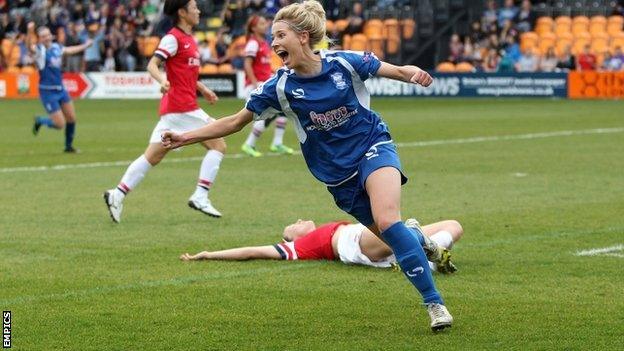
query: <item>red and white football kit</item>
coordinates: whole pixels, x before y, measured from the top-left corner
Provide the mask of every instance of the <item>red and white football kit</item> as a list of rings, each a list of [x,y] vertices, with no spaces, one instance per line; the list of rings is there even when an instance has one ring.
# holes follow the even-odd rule
[[[252,66],[252,70],[256,78],[259,82],[263,82],[269,79],[272,75],[271,64],[271,49],[269,45],[266,41],[259,41],[253,37],[249,37],[249,38],[244,49],[244,56],[253,58]],[[246,76],[245,84],[246,86],[251,84],[251,82]]]
[[[170,84],[170,90],[164,94],[160,102],[159,114],[162,118],[154,129],[150,138],[150,143],[159,143],[162,133],[167,130],[178,133],[182,133],[199,128],[213,121],[211,117],[198,106],[197,99],[197,83],[199,75],[200,61],[200,55],[193,35],[186,33],[179,28],[173,27],[161,40],[154,54],[164,60],[167,78]]]
[[[274,246],[280,254],[284,260],[334,260],[335,256],[332,246],[332,237],[340,226],[346,225],[350,222],[332,222],[323,225],[303,236],[298,238],[292,242],[285,242],[279,243]]]

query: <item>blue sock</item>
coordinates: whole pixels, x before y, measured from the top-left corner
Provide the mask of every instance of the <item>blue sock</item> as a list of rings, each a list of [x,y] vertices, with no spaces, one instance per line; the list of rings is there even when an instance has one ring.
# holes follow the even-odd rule
[[[58,129],[50,118],[38,116],[36,120],[40,125],[44,125],[48,127],[49,128]]]
[[[380,234],[386,242],[391,248],[403,272],[407,278],[417,289],[421,294],[425,303],[436,303],[445,304],[435,286],[427,258],[422,248],[423,234],[418,230],[413,231],[406,227],[403,222],[397,222]]]
[[[65,148],[68,149],[72,147],[73,140],[74,138],[75,126],[75,122],[71,123],[66,123],[65,132]]]

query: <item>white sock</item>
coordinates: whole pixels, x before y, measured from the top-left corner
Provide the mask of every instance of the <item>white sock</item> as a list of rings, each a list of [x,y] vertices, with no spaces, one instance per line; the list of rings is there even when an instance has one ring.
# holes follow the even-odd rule
[[[246,144],[252,147],[255,147],[256,142],[260,137],[266,128],[265,126],[265,122],[266,121],[263,120],[254,122],[252,127],[252,131],[249,134],[245,142],[245,144]]]
[[[435,242],[435,243],[442,247],[446,249],[451,249],[453,245],[453,238],[450,232],[442,230],[436,233],[429,237]]]
[[[284,136],[287,119],[286,117],[281,116],[276,118],[275,123],[276,124],[275,129],[272,145],[279,145],[283,144],[283,138]]]
[[[124,197],[132,190],[142,181],[146,174],[152,167],[152,166],[146,159],[145,155],[142,155],[134,161],[133,161],[127,169],[120,182],[116,190],[117,190],[119,196]]]
[[[221,152],[214,150],[209,150],[206,154],[201,164],[200,169],[198,183],[195,191],[194,196],[206,196],[216,177],[222,160],[224,156]]]
[[[437,268],[436,264],[432,263],[434,262],[428,261],[430,269],[431,269],[431,271],[437,272]]]

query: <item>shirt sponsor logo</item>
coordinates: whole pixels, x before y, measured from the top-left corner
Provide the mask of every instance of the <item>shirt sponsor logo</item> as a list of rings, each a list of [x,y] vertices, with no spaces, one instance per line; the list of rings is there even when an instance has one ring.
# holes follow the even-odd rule
[[[185,45],[184,43],[184,49],[186,49],[190,48],[190,43],[186,43]]]
[[[312,111],[309,114],[310,118],[314,125],[307,128],[309,130],[321,130],[328,131],[332,129],[342,125],[348,121],[350,117],[357,114],[358,110],[349,111],[345,106],[341,106],[341,107],[321,113],[319,113]]]

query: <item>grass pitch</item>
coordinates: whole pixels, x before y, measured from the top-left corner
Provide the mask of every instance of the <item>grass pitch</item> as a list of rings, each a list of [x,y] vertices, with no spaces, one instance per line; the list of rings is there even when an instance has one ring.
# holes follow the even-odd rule
[[[2,137],[0,149],[0,308],[12,311],[12,341],[15,350],[139,350],[180,349],[223,350],[425,350],[546,350],[621,349],[624,320],[624,252],[616,250],[624,241],[624,105],[622,101],[373,99],[373,106],[389,124],[410,182],[403,188],[403,217],[414,216],[424,223],[446,218],[459,219],[466,235],[452,250],[459,273],[435,278],[456,321],[451,330],[434,336],[417,293],[398,272],[346,265],[336,262],[281,262],[275,261],[182,263],[177,260],[180,253],[277,242],[284,225],[299,218],[312,218],[319,223],[348,217],[335,207],[327,190],[310,175],[301,156],[225,159],[210,198],[225,217],[216,220],[189,209],[185,204],[194,187],[203,150],[196,146],[169,155],[126,200],[121,225],[112,224],[100,195],[117,184],[128,163],[142,153],[157,119],[157,101],[76,101],[78,117],[76,144],[82,154],[62,154],[62,132],[43,129],[38,137],[31,136],[32,115],[43,112],[38,101],[1,101]],[[243,107],[239,100],[223,100],[215,107],[204,106],[212,116],[223,116]],[[227,139],[231,155],[237,153],[248,129]],[[259,148],[267,150],[273,130],[264,135]],[[614,247],[610,252],[590,251],[584,257],[578,251]],[[289,126],[287,144],[296,145],[294,133]]]

